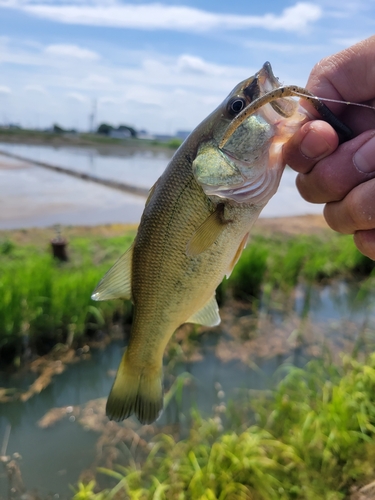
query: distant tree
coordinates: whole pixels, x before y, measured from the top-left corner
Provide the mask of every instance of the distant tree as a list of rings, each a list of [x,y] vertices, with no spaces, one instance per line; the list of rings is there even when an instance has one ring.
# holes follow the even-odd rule
[[[75,129],[65,129],[56,124],[54,124],[52,128],[53,132],[58,134],[67,133],[71,133],[76,134],[77,132],[77,130]]]
[[[53,132],[56,133],[63,133],[66,131],[63,128],[56,124],[53,124]]]
[[[131,136],[133,137],[137,137],[137,131],[132,127],[127,125],[123,125],[123,124],[119,126],[117,130],[121,131],[125,131],[125,130],[129,131]]]
[[[98,127],[97,132],[98,134],[102,134],[107,135],[111,132],[110,131],[114,129],[114,127],[108,124],[104,123],[103,123]]]

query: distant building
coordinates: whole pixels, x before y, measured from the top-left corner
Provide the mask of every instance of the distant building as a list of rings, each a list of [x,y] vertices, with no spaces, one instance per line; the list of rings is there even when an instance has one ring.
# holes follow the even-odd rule
[[[138,132],[138,136],[137,134],[138,139],[151,140],[155,140],[155,135],[151,134],[145,130],[142,130]]]
[[[154,134],[155,141],[156,140],[162,142],[166,142],[176,137],[174,135],[166,134]]]
[[[131,137],[131,132],[128,130],[124,129],[124,130],[113,129],[109,131],[108,136],[112,138],[121,139],[123,139]]]
[[[21,126],[17,124],[13,124],[12,123],[8,124],[0,125],[0,126],[1,129],[5,129],[9,130],[9,129],[13,130],[17,130],[21,129]]]

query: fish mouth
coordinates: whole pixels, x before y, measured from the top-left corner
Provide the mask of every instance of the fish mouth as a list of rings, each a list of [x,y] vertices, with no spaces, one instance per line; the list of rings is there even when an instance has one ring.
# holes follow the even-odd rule
[[[264,64],[260,71],[257,72],[252,78],[247,81],[247,84],[243,91],[247,98],[252,102],[267,93],[281,86],[280,81],[274,76],[271,65],[267,60]]]
[[[267,61],[266,61],[260,71],[256,74],[256,78],[258,82],[260,89],[262,95],[273,90],[280,87],[281,85],[277,77],[274,75],[271,64]]]
[[[268,93],[280,87],[281,85],[277,77],[274,76],[271,65],[267,60],[263,66],[250,80],[247,85],[243,90],[244,93],[251,102]]]
[[[273,73],[271,64],[268,61],[264,63],[262,68],[255,76],[258,83],[259,95],[262,96],[272,92],[272,91],[281,87],[282,86],[278,78]],[[269,104],[278,115],[284,118],[289,118],[294,112],[296,108],[296,103],[290,97],[280,98],[275,100],[270,97]]]

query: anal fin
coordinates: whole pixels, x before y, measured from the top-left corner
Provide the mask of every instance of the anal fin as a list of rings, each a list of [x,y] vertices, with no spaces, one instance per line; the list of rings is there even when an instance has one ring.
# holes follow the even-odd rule
[[[215,298],[215,293],[206,304],[199,310],[190,317],[186,322],[189,323],[194,323],[210,327],[217,326],[221,321],[219,313],[219,308]]]
[[[131,300],[132,296],[131,289],[131,275],[132,265],[133,243],[128,250],[122,255],[108,272],[104,276],[95,289],[91,297],[94,300],[98,301],[116,299],[126,299]]]

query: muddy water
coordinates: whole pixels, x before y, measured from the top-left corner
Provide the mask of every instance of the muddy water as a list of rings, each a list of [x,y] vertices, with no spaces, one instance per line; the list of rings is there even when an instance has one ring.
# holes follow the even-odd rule
[[[97,184],[50,171],[27,161],[17,160],[0,155],[0,195],[2,207],[0,215],[0,229],[8,229],[28,227],[44,227],[56,224],[69,225],[91,225],[115,223],[137,223],[141,216],[146,198],[122,192]],[[127,156],[109,156],[99,150],[87,148],[59,148],[32,146],[1,144],[0,149],[32,160],[41,161],[98,177],[137,184],[142,187],[150,187],[164,170],[172,153],[168,150],[155,153],[151,151],[130,150]]]
[[[23,481],[28,490],[37,489],[40,494],[58,494],[62,498],[69,498],[69,485],[77,482],[82,471],[86,470],[95,465],[98,435],[78,424],[74,416],[68,416],[49,428],[43,429],[38,426],[38,422],[51,408],[65,407],[68,414],[72,406],[83,405],[90,400],[107,397],[114,378],[108,374],[108,370],[116,370],[123,351],[123,342],[114,342],[105,349],[94,351],[90,360],[80,362],[69,366],[63,374],[54,378],[54,382],[40,394],[24,403],[18,402],[3,404],[0,408],[0,437],[4,436],[7,426],[11,424],[11,430],[7,454],[19,453],[22,457],[20,464]],[[191,408],[198,408],[206,417],[212,413],[212,407],[222,401],[218,396],[218,383],[225,396],[225,401],[232,396],[237,388],[262,389],[270,386],[270,377],[280,365],[290,357],[289,353],[274,359],[264,360],[258,363],[262,371],[257,371],[235,360],[226,363],[218,359],[210,345],[216,342],[216,332],[206,338],[201,348],[202,361],[178,363],[173,370],[175,374],[188,372],[194,381],[185,388],[181,412],[187,419]],[[180,421],[181,416],[173,403],[167,409],[156,425],[160,428]],[[25,382],[11,377],[1,376],[0,385],[14,386]],[[6,481],[0,470],[0,498],[6,498]],[[301,365],[305,361],[298,355],[293,361]]]
[[[42,226],[57,224],[92,225],[110,223],[135,223],[139,221],[146,199],[89,182],[47,170],[31,163],[14,160],[0,155],[0,195],[2,206],[0,217],[0,229]],[[123,150],[121,155],[118,150],[77,147],[62,147],[36,146],[0,143],[0,151],[15,154],[29,160],[40,161],[97,177],[113,180],[149,189],[164,170],[174,152],[166,149],[155,150],[135,149]],[[277,194],[271,200],[262,213],[262,217],[275,217],[322,213],[321,206],[309,204],[300,197],[295,187],[295,173],[286,168]]]
[[[356,284],[338,282],[328,286],[298,287],[289,311],[263,304],[255,316],[245,304],[229,304],[222,308],[223,321],[219,328],[206,331],[194,338],[190,355],[167,367],[166,385],[177,375],[187,371],[191,377],[190,383],[185,386],[181,408],[174,403],[168,407],[152,432],[178,424],[182,430],[188,428],[190,410],[197,407],[204,416],[212,415],[214,406],[237,397],[239,389],[261,389],[274,386],[284,366],[296,365],[303,366],[307,360],[322,353],[322,346],[336,354],[341,351],[352,352],[359,341],[369,349],[374,348],[375,314],[374,292],[363,293]],[[39,395],[24,403],[16,402],[0,405],[0,444],[10,424],[11,430],[6,454],[21,453],[20,466],[24,483],[28,490],[36,489],[43,495],[51,494],[58,498],[70,498],[68,484],[75,484],[82,472],[100,464],[98,442],[99,434],[93,430],[95,425],[81,425],[77,419],[77,408],[92,400],[103,398],[98,405],[103,432],[107,423],[104,413],[104,398],[108,395],[124,346],[123,342],[117,341],[101,350],[94,350],[90,359],[69,366]],[[62,407],[65,418],[46,428],[40,428],[37,423],[52,409]],[[25,387],[32,381],[30,377],[8,376],[0,376],[0,387]],[[7,498],[7,481],[0,468],[0,498]],[[138,430],[138,423],[127,420],[126,426]],[[303,338],[296,339],[295,333],[300,329]]]

